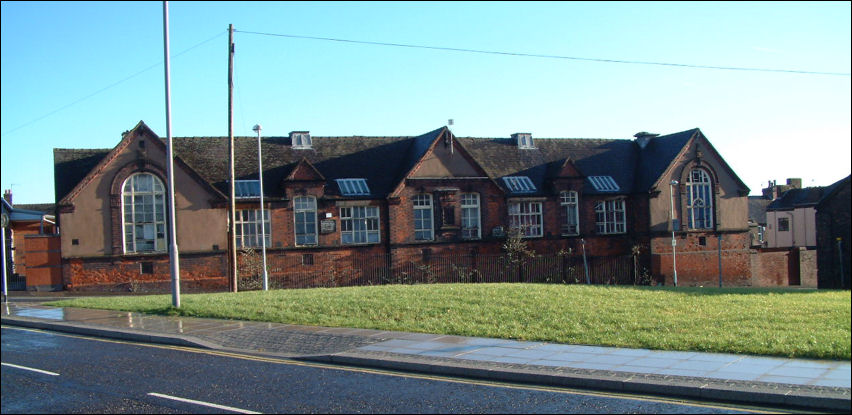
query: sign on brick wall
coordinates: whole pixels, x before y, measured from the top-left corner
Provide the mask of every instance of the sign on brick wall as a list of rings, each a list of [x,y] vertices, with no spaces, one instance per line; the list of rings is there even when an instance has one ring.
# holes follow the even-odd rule
[[[336,223],[334,219],[324,219],[320,221],[320,231],[322,234],[326,234],[335,232],[336,227]]]

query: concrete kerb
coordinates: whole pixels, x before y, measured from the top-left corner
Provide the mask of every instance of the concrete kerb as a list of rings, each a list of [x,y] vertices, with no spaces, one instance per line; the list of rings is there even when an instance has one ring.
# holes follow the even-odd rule
[[[567,387],[580,389],[642,394],[774,406],[792,407],[847,412],[852,402],[848,397],[833,397],[787,385],[767,384],[763,387],[741,384],[737,387],[736,382],[701,378],[693,378],[669,375],[644,375],[618,374],[600,371],[586,370],[561,371],[553,368],[535,367],[516,367],[479,361],[475,362],[445,361],[439,363],[416,357],[382,352],[346,352],[327,356],[303,359],[328,362],[345,365],[379,368],[496,381]]]
[[[22,317],[13,317],[3,316],[0,320],[2,324],[76,334],[105,338],[161,344],[208,349],[219,349],[219,345],[186,335],[168,335],[159,333],[132,331],[119,328],[105,328],[76,323],[58,323],[48,322]]]
[[[57,323],[17,316],[2,316],[2,324],[115,339],[272,356],[280,358],[449,376],[504,382],[512,382],[617,392],[649,394],[664,396],[774,406],[784,406],[833,411],[846,413],[852,404],[849,395],[840,396],[823,387],[797,387],[790,385],[733,381],[665,375],[643,375],[620,372],[580,369],[563,370],[558,368],[429,357],[405,355],[393,353],[351,350],[342,353],[306,356],[289,355],[252,350],[239,350],[203,340],[189,335],[174,335],[126,330],[119,328],[106,328],[77,323]]]

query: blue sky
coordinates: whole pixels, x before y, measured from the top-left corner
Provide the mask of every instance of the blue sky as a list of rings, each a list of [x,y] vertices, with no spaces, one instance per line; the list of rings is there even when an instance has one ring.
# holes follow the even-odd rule
[[[435,3],[169,2],[173,136],[227,136],[227,27],[235,25],[235,135],[253,136],[252,125],[262,123],[264,135],[285,135],[292,130],[308,130],[316,136],[413,136],[456,121],[452,129],[458,136],[505,137],[522,130],[540,138],[631,138],[638,130],[666,134],[699,127],[755,195],[770,180],[801,177],[805,186],[826,186],[850,174],[850,2],[618,3],[451,2]],[[53,148],[112,148],[140,119],[165,138],[162,2],[2,2],[1,138],[2,148],[2,189],[13,189],[15,203],[53,203]],[[713,69],[475,53],[262,35],[248,32],[581,58],[839,73],[835,75]]]

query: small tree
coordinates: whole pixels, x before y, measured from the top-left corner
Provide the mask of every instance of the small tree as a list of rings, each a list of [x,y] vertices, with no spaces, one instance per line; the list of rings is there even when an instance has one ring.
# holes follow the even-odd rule
[[[261,255],[255,249],[247,248],[240,249],[239,268],[239,289],[244,290],[256,290],[262,288],[261,280],[263,268]]]
[[[518,280],[522,281],[522,266],[526,259],[536,257],[535,251],[528,246],[526,241],[523,239],[525,227],[508,227],[507,238],[502,247],[508,261],[513,270],[517,270]]]

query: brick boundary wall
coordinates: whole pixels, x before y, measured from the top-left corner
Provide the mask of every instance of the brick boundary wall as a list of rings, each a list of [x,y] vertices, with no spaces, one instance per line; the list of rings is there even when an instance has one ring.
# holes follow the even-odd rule
[[[165,254],[121,257],[83,258],[67,258],[62,261],[63,286],[71,291],[142,292],[169,292],[171,288],[171,272],[169,264],[169,256]],[[223,252],[180,254],[181,291],[223,291],[228,289],[227,264],[227,255]]]

